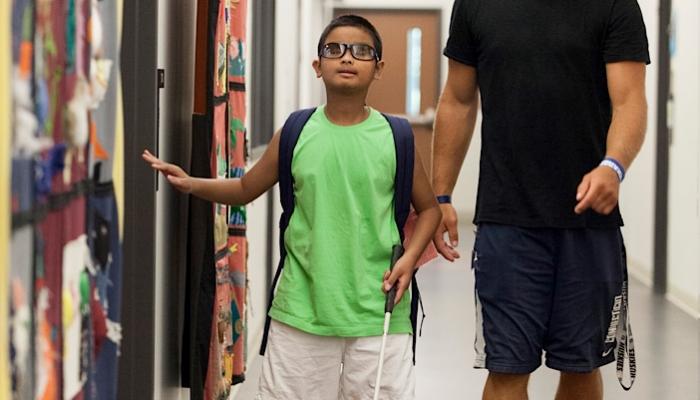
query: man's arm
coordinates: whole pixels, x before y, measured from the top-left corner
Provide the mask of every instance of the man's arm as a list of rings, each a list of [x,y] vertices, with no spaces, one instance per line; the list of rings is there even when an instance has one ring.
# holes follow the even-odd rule
[[[645,136],[647,115],[647,106],[645,92],[645,77],[646,67],[644,63],[636,62],[619,62],[607,64],[607,80],[609,93],[612,105],[612,121],[608,132],[606,157],[614,158],[627,170],[640,150]],[[607,166],[598,166],[583,177],[577,191],[576,198],[579,201],[574,210],[578,215],[591,208],[598,213],[608,215],[616,206],[618,201],[620,181],[615,171]]]
[[[439,101],[435,120],[433,146],[433,189],[437,195],[451,195],[455,185],[472,137],[479,105],[477,89],[477,77],[475,68],[450,59],[449,64],[447,81]],[[441,204],[443,219],[436,232],[433,239],[437,249],[447,260],[452,261],[460,256],[454,248],[458,243],[457,215],[452,204]],[[443,238],[447,230],[450,242],[446,243]]]

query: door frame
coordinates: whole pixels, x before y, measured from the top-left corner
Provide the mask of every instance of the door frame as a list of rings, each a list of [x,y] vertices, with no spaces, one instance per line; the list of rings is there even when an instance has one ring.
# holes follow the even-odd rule
[[[120,348],[117,399],[153,398],[155,388],[155,324],[156,312],[155,237],[156,191],[157,174],[145,167],[140,155],[143,149],[155,149],[158,142],[158,67],[157,63],[158,45],[158,1],[124,0],[121,49],[121,66],[124,114],[124,210],[121,326],[124,333]]]
[[[653,272],[653,288],[655,293],[664,295],[667,291],[668,263],[668,206],[670,135],[668,123],[668,103],[670,96],[670,30],[672,7],[672,0],[660,0],[659,9],[659,49],[658,58],[659,62],[658,77],[657,112],[656,173],[655,204]]]

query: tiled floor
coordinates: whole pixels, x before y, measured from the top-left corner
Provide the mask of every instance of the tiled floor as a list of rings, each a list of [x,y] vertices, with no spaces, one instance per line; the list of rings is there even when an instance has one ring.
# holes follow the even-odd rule
[[[487,372],[472,369],[474,320],[473,277],[467,261],[473,241],[471,230],[466,228],[462,229],[460,248],[463,258],[454,265],[441,260],[422,270],[419,276],[427,317],[418,346],[416,399],[421,400],[448,400],[481,399],[481,389]],[[637,380],[631,392],[625,392],[618,384],[614,367],[610,365],[603,368],[606,400],[698,400],[700,376],[700,322],[687,315],[637,282],[632,280],[630,305],[637,357]],[[531,400],[553,399],[558,376],[556,372],[541,367],[531,378],[530,395]],[[254,400],[261,360],[255,356],[246,380],[234,398],[238,400]]]

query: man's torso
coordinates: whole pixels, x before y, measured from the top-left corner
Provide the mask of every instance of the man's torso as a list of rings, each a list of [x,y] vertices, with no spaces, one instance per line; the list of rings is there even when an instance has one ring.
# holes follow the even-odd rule
[[[468,39],[460,43],[461,47],[469,46],[469,50],[453,50],[457,47],[449,42],[445,52],[450,57],[475,66],[481,95],[483,118],[480,175],[476,222],[495,222],[522,226],[571,228],[582,227],[611,227],[621,225],[622,220],[617,209],[609,216],[602,216],[591,211],[579,216],[574,213],[576,188],[584,175],[595,167],[605,157],[607,133],[612,115],[606,75],[606,43],[610,32],[610,20],[613,0],[594,2],[569,1],[553,2],[534,0],[463,0],[452,22],[461,24]]]

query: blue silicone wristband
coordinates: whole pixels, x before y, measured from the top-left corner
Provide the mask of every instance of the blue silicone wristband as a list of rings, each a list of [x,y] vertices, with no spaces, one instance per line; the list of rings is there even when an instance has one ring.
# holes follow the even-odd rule
[[[451,196],[449,195],[440,195],[436,197],[438,203],[441,204],[451,204]]]
[[[622,182],[625,176],[625,170],[621,163],[619,162],[615,159],[611,157],[605,157],[603,161],[599,164],[605,166],[606,166],[614,170],[618,176],[620,182]]]

